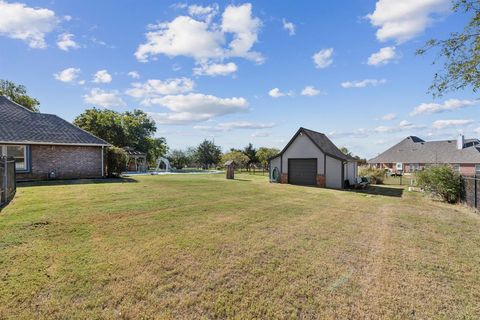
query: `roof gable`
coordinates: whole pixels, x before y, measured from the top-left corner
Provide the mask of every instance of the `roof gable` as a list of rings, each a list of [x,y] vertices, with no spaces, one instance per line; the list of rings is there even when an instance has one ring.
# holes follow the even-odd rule
[[[4,96],[0,96],[0,143],[34,144],[78,145],[88,145],[107,146],[109,143],[66,121],[55,115],[33,112],[11,101]]]
[[[288,143],[282,150],[279,155],[283,154],[289,147],[297,138],[300,134],[304,134],[311,140],[314,145],[327,155],[334,158],[345,161],[351,161],[355,159],[341,152],[325,134],[301,127],[299,129]],[[271,158],[278,157],[276,156]]]

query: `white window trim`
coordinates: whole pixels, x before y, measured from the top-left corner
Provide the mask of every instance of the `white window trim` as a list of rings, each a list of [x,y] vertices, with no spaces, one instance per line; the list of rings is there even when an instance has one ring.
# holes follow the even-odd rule
[[[17,169],[17,172],[27,172],[30,170],[29,165],[29,161],[28,154],[29,156],[28,149],[28,145],[10,144],[8,145],[0,145],[0,154],[3,156],[7,156],[7,147],[24,147],[24,161],[25,167],[22,169]]]

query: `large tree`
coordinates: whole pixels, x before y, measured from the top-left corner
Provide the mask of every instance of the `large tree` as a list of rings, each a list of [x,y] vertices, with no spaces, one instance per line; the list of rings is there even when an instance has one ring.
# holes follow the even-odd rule
[[[13,82],[6,80],[0,80],[0,95],[3,95],[9,98],[13,101],[19,104],[32,111],[37,112],[39,111],[39,107],[40,103],[37,99],[28,96],[27,92],[26,87],[22,85],[18,85]]]
[[[256,156],[259,162],[262,164],[263,168],[267,168],[269,163],[269,159],[274,156],[281,152],[280,151],[280,150],[275,148],[271,148],[261,147],[256,151]]]
[[[202,166],[205,169],[209,168],[210,166],[218,164],[220,161],[222,152],[219,146],[215,145],[212,141],[205,140],[197,147],[195,155],[197,160]]]
[[[177,169],[181,169],[185,167],[189,164],[189,158],[187,154],[187,153],[182,150],[177,149],[169,152],[167,156],[168,160],[169,160],[171,165]]]
[[[258,163],[258,159],[256,155],[256,150],[250,142],[245,148],[244,147],[243,153],[248,156],[249,160],[248,165],[256,163]]]
[[[238,167],[243,168],[247,165],[249,161],[249,157],[242,152],[240,151],[231,151],[229,152],[224,154],[221,159],[221,162],[224,163],[230,160],[234,161]]]
[[[148,162],[153,162],[156,158],[165,154],[167,150],[166,142],[164,138],[153,138],[156,128],[154,120],[149,117],[146,113],[140,110],[129,111],[121,113],[112,110],[92,108],[87,110],[75,118],[74,124],[118,147],[131,147],[139,151],[147,153]]]
[[[436,47],[439,51],[438,56],[433,63],[443,62],[443,68],[434,75],[433,81],[429,89],[434,97],[438,97],[449,91],[453,91],[470,87],[476,92],[480,87],[480,1],[476,0],[452,0],[452,11],[456,13],[461,13],[469,15],[468,22],[461,32],[452,32],[447,39],[430,39],[423,48],[417,50],[417,54],[422,55]]]

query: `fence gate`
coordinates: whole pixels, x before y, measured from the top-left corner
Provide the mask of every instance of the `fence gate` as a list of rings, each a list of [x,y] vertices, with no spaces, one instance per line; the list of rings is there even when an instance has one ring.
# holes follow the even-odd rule
[[[462,201],[471,207],[476,209],[480,209],[480,177],[471,177],[463,176],[463,191],[461,197]]]
[[[0,157],[0,210],[10,202],[13,198],[16,192],[16,177],[15,160],[12,158]]]

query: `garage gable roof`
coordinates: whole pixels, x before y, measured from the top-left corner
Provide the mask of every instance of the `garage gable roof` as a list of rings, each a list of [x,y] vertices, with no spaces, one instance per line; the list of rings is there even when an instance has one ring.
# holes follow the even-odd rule
[[[304,134],[311,140],[314,145],[327,155],[334,158],[345,161],[356,161],[356,159],[345,154],[338,149],[335,145],[325,134],[301,127],[299,129],[293,137],[278,155],[271,158],[275,158],[284,153],[293,142],[300,134]]]

